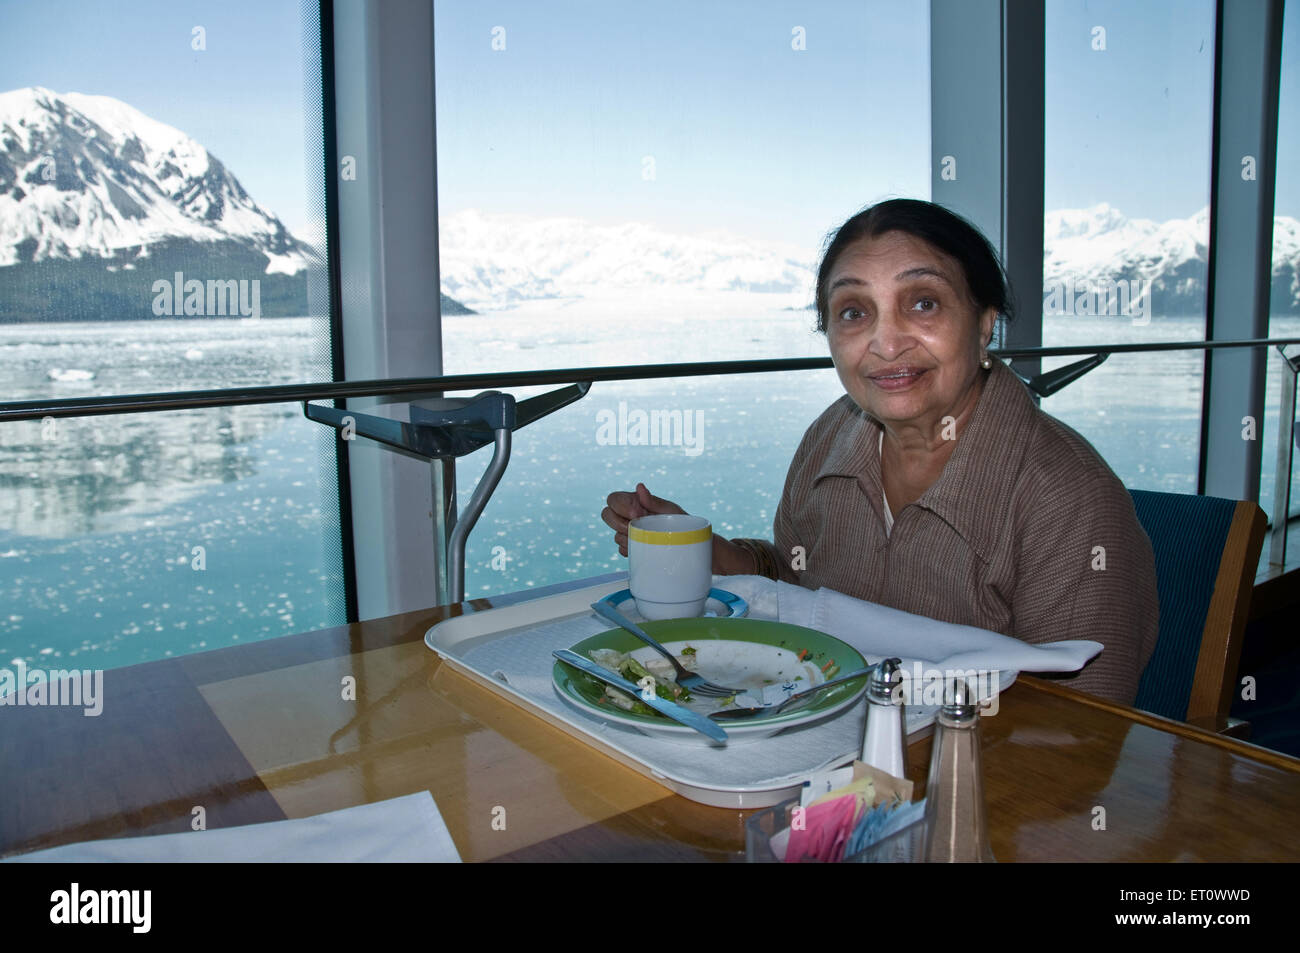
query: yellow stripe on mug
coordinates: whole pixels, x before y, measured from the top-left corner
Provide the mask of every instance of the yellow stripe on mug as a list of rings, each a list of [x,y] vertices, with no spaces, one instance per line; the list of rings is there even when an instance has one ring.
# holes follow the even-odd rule
[[[712,536],[711,526],[707,525],[698,529],[666,531],[649,530],[634,525],[629,525],[629,539],[642,543],[657,545],[687,545],[711,541]]]

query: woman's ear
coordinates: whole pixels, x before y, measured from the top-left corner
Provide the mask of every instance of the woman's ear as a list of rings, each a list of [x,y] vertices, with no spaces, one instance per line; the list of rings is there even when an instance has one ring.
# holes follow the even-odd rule
[[[986,351],[991,345],[992,339],[997,317],[997,308],[990,306],[980,315],[980,338],[983,343],[983,347]]]

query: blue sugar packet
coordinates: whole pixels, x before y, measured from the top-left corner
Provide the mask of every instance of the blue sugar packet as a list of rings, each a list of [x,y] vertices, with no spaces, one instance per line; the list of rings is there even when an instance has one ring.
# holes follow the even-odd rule
[[[918,801],[895,805],[887,802],[878,805],[865,813],[857,824],[846,846],[844,857],[851,857],[918,821],[924,817],[925,800]]]

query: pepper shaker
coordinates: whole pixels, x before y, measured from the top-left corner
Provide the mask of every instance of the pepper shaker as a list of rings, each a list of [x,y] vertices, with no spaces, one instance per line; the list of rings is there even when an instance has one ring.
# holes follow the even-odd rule
[[[958,678],[950,682],[951,692],[945,691],[946,703],[937,715],[927,787],[923,857],[926,862],[996,862],[991,850],[982,783],[982,768],[979,729],[979,706],[964,679]]]
[[[888,658],[879,663],[869,678],[867,693],[868,701],[868,716],[860,760],[892,776],[905,779],[907,770],[904,710],[901,695],[902,675],[900,658]]]

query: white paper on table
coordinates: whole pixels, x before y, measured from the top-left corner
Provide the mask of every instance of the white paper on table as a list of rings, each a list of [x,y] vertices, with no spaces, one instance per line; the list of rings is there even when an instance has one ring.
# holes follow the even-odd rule
[[[305,818],[194,832],[110,839],[72,844],[7,858],[4,862],[65,863],[121,862],[207,863],[251,862],[461,862],[458,852],[431,794],[427,791]]]

